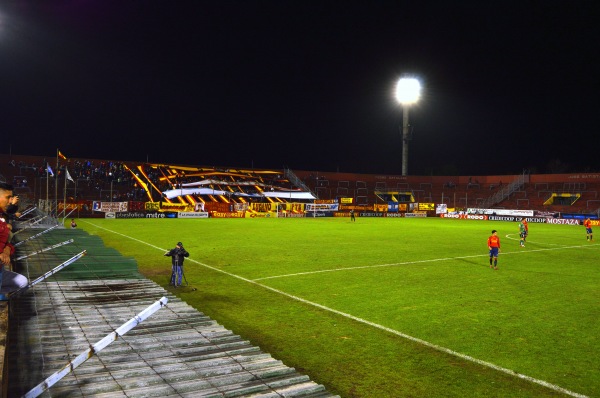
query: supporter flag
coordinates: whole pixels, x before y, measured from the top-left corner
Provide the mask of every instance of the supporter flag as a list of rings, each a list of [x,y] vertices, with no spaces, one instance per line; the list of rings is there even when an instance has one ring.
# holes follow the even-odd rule
[[[67,160],[67,157],[60,152],[60,150],[58,150],[58,157],[63,160]]]
[[[74,181],[69,172],[67,168],[65,168],[66,174],[66,179],[74,183]]]
[[[54,177],[54,173],[49,164],[48,162],[47,165],[47,174],[49,174]]]

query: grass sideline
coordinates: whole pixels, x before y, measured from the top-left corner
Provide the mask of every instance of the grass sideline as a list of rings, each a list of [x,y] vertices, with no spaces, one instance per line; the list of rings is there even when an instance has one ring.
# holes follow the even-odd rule
[[[526,248],[519,248],[517,223],[437,219],[394,219],[358,218],[355,223],[346,218],[298,219],[111,220],[82,218],[77,225],[127,256],[135,257],[141,272],[215,320],[342,397],[397,397],[401,396],[500,397],[600,396],[600,374],[598,367],[600,348],[600,294],[599,283],[600,245],[585,241],[585,230],[580,226],[532,224]],[[185,274],[191,287],[177,290],[169,287],[170,261],[161,254],[181,240],[191,255],[185,264]],[[497,229],[503,242],[498,271],[489,270],[486,241],[492,229]]]

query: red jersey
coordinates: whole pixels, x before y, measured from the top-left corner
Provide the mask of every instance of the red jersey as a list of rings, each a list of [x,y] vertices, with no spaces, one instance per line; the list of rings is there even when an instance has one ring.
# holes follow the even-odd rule
[[[591,224],[592,224],[590,219],[586,219],[583,224],[585,228],[591,228]]]
[[[13,255],[15,251],[14,247],[9,243],[8,242],[8,241],[10,237],[10,229],[8,228],[8,224],[5,222],[6,218],[4,214],[0,215],[0,253],[3,252],[6,246],[9,246],[11,251],[10,250],[10,255]]]
[[[524,226],[526,231],[528,231],[528,224],[526,220],[524,219],[522,222]]]
[[[497,236],[496,236],[493,235],[488,238],[488,247],[492,248],[497,247],[495,248],[500,248],[500,238]]]

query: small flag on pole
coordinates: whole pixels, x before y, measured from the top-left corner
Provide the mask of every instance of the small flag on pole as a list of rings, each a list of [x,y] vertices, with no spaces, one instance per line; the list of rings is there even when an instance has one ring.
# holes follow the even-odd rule
[[[67,168],[65,168],[66,174],[66,179],[74,183],[74,181],[69,172]]]
[[[52,176],[54,176],[54,173],[49,164],[48,162],[47,164],[47,173],[51,175]]]
[[[63,160],[67,160],[67,157],[60,152],[60,150],[58,150],[58,157]]]

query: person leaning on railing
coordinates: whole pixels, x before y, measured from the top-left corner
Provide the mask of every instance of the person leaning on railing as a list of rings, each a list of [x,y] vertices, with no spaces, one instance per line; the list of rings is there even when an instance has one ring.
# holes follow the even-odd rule
[[[19,198],[17,195],[13,195],[9,200],[9,203],[6,209],[6,213],[8,217],[7,223],[9,224],[12,233],[16,232],[16,219],[21,216],[18,211],[19,205]]]
[[[0,301],[5,301],[9,298],[5,295],[28,285],[28,281],[26,277],[10,270],[11,262],[11,257],[15,251],[14,246],[10,243],[12,226],[9,223],[9,216],[7,211],[13,196],[13,188],[10,184],[4,183],[0,183]]]

